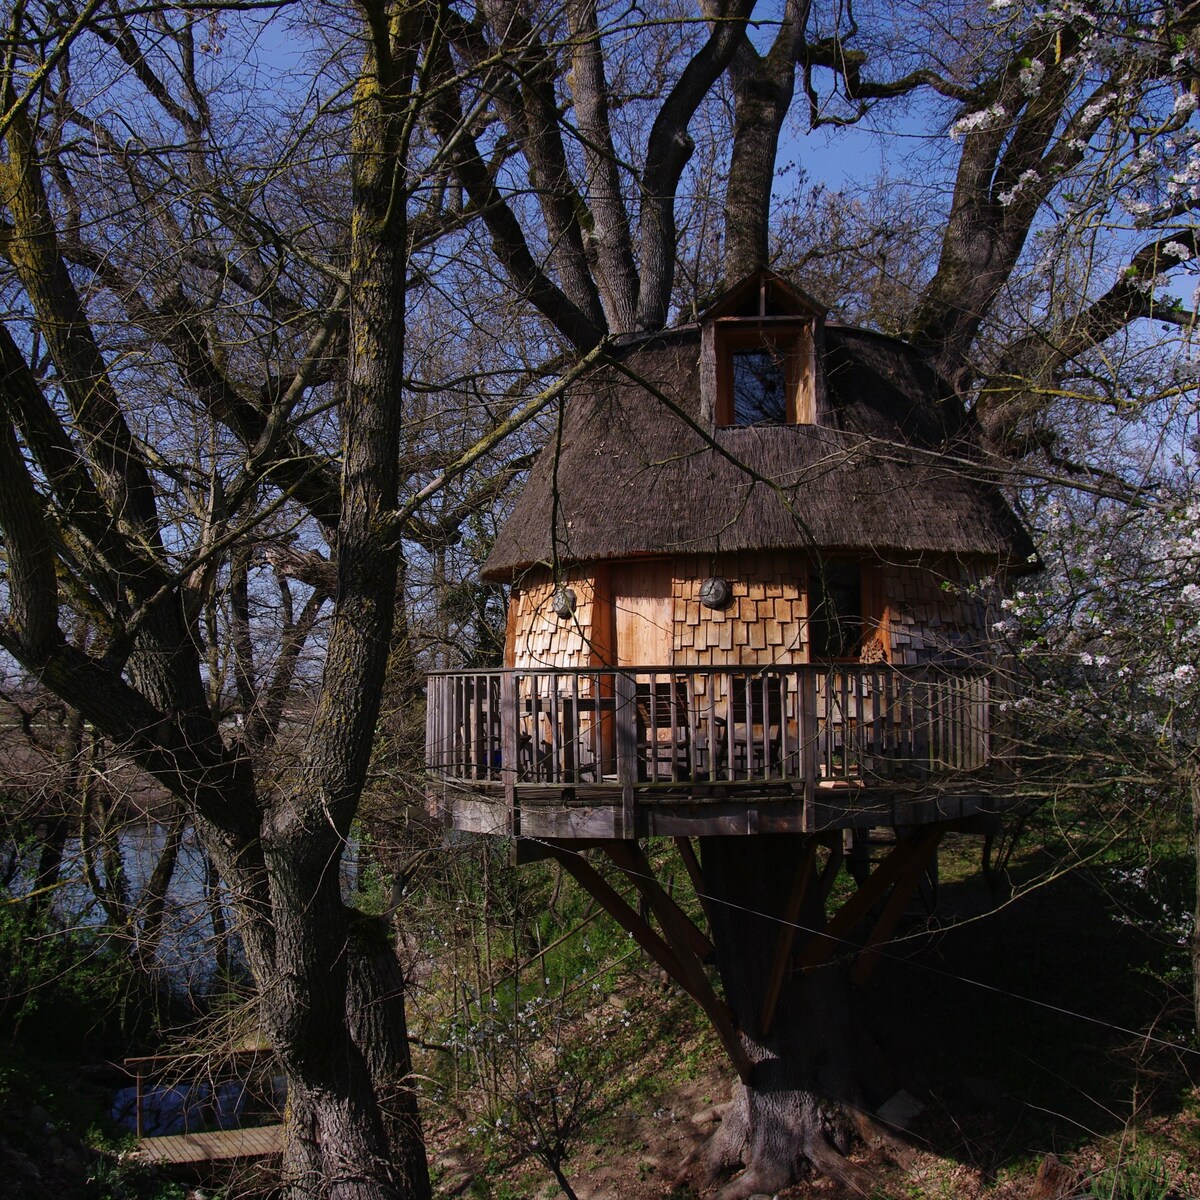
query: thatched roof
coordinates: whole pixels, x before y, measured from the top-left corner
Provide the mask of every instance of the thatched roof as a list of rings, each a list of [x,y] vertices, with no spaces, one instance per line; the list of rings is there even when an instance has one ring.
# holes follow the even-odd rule
[[[988,560],[1021,570],[1034,547],[999,491],[973,464],[970,424],[957,399],[945,399],[919,353],[901,342],[865,331],[825,325],[823,367],[826,393],[819,424],[718,429],[707,437],[639,384],[611,366],[574,389],[567,403],[560,457],[550,445],[540,456],[484,567],[484,577],[501,581],[536,563],[563,562],[625,558],[652,553],[706,553],[775,549],[950,555]],[[699,327],[694,325],[630,344],[622,360],[637,375],[654,383],[688,418],[700,424]]]

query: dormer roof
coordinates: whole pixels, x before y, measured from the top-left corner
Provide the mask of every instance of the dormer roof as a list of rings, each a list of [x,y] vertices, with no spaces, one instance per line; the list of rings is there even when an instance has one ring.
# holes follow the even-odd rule
[[[790,317],[823,319],[829,311],[827,307],[780,275],[766,268],[759,268],[727,290],[700,313],[699,321],[703,323],[723,318]]]

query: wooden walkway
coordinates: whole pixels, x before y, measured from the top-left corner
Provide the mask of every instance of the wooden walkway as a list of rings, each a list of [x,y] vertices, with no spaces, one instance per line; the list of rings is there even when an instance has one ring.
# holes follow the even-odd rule
[[[124,1067],[135,1079],[135,1096],[137,1149],[148,1160],[166,1165],[197,1165],[205,1163],[258,1158],[281,1154],[283,1149],[283,1124],[153,1136],[144,1135],[145,1124],[146,1080],[204,1075],[212,1075],[208,1069],[210,1056],[198,1053],[127,1058]],[[271,1062],[270,1050],[257,1046],[248,1046],[226,1052],[219,1057],[218,1067],[242,1066],[242,1071],[233,1075],[234,1080],[240,1077],[245,1088],[245,1075],[258,1064]]]
[[[140,1138],[137,1150],[153,1161],[165,1164],[184,1165],[262,1157],[282,1153],[283,1145],[283,1125],[267,1126]]]

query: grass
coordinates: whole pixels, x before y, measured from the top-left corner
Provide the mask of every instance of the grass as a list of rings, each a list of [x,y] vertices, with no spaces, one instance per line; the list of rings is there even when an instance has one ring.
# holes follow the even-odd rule
[[[857,1006],[881,1051],[878,1103],[902,1087],[926,1104],[911,1133],[925,1164],[917,1177],[879,1169],[889,1194],[944,1200],[1026,1200],[1045,1156],[1058,1154],[1077,1191],[1100,1200],[1173,1200],[1200,1195],[1200,1101],[1191,1043],[1164,1046],[1140,1036],[1147,1029],[1169,1043],[1191,1037],[1184,952],[1171,934],[1171,919],[1189,899],[1188,847],[1162,841],[1152,849],[1100,855],[1086,868],[1053,879],[1065,852],[1051,830],[1035,831],[1013,862],[1016,898],[995,912],[979,869],[980,839],[954,835],[943,844],[938,920],[889,948]],[[607,918],[589,920],[589,900],[545,863],[510,872],[497,860],[481,864],[435,909],[411,912],[424,923],[422,951],[434,964],[414,1000],[411,1028],[431,1044],[444,1044],[468,1013],[511,1020],[532,995],[583,997],[562,1036],[586,1045],[598,1029],[588,1010],[600,1007],[617,1033],[594,1054],[600,1084],[564,1168],[579,1190],[631,1200],[691,1196],[669,1179],[686,1146],[690,1113],[727,1098],[731,1072],[699,1011],[658,973]],[[425,1120],[435,1150],[459,1147],[475,1172],[467,1192],[481,1200],[526,1200],[554,1194],[545,1169],[509,1138],[479,1123],[476,1068],[439,1050],[428,1050],[417,1072],[442,1084],[425,1095]],[[0,1115],[12,1129],[37,1102],[63,1127],[93,1131],[86,1141],[99,1152],[86,1187],[59,1191],[93,1200],[179,1200],[177,1185],[120,1161],[117,1141],[67,1065],[28,1064],[10,1055],[0,1066]],[[492,918],[488,960],[483,958],[482,920]],[[460,1177],[441,1171],[446,1189]],[[839,1198],[822,1185],[824,1200]]]

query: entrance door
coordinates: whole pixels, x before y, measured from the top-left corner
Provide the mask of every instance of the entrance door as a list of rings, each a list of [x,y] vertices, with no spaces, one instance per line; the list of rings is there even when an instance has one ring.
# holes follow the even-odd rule
[[[611,579],[611,592],[614,612],[613,627],[615,646],[615,663],[616,667],[665,666],[671,665],[673,644],[672,627],[673,609],[671,591],[672,576],[670,560],[648,560],[644,562],[613,565]]]

